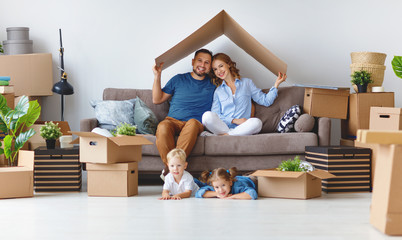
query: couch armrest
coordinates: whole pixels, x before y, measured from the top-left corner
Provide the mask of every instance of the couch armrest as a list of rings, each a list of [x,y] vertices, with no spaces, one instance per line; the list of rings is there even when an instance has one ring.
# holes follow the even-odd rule
[[[318,145],[321,146],[328,146],[330,145],[331,133],[331,118],[321,117],[317,119],[318,124],[318,128],[317,132],[318,136]]]
[[[98,122],[96,118],[92,118],[88,119],[84,119],[80,120],[80,131],[85,132],[91,132],[94,128],[98,127]]]

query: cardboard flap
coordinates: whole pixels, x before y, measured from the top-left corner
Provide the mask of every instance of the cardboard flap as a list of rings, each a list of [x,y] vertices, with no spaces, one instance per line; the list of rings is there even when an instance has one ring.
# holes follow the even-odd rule
[[[120,136],[118,137],[110,137],[109,139],[115,143],[116,145],[121,146],[141,145],[150,145],[154,144],[145,138],[140,136]]]
[[[306,172],[309,174],[313,176],[321,179],[325,179],[332,178],[336,177],[336,176],[326,171],[317,169],[315,170],[310,172]]]
[[[136,162],[132,162],[128,163],[122,163],[106,164],[102,164],[86,163],[86,170],[89,171],[123,171],[136,170],[137,168],[138,163]]]
[[[27,168],[31,170],[35,169],[34,168],[34,151],[32,151],[20,150],[18,154],[18,166],[22,166]]]
[[[286,73],[287,69],[287,64],[282,61],[267,49],[245,30],[231,17],[223,9],[222,11],[189,36],[167,51],[155,59],[157,65],[164,61],[163,70],[180,60],[224,34],[232,41],[269,70],[276,75],[280,72]]]
[[[71,133],[80,137],[95,137],[106,138],[106,137],[93,132],[81,132],[69,131],[69,133]]]
[[[264,170],[258,170],[251,174],[251,176],[268,177],[272,177],[289,178],[297,178],[305,174],[305,172],[298,172],[282,171],[278,171],[274,169],[268,169]]]
[[[402,144],[402,131],[381,131],[367,130],[359,129],[357,132],[357,141],[364,143],[368,143],[387,144]]]

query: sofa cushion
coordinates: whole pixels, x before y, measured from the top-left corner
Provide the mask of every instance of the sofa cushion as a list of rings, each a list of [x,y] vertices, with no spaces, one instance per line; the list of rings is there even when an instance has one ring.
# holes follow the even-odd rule
[[[285,133],[289,132],[294,131],[294,124],[301,114],[301,109],[299,105],[295,105],[293,106],[287,110],[280,120],[279,125],[278,123],[277,131],[281,133]]]
[[[110,130],[116,128],[116,126],[122,123],[128,123],[134,125],[134,109],[135,99],[128,100],[120,101],[110,100],[106,101],[98,100],[94,100],[90,101],[91,106],[95,109],[95,115],[98,121],[101,128],[105,128]]]
[[[315,118],[310,115],[306,113],[304,114],[302,114],[296,121],[294,125],[295,131],[300,132],[309,132],[313,130],[315,123]]]
[[[138,97],[136,99],[136,103],[134,109],[134,121],[137,128],[138,133],[143,134],[150,134],[155,135],[157,126],[158,125],[158,121],[155,115],[149,107]]]
[[[260,134],[249,136],[211,136],[205,137],[205,154],[208,155],[251,155],[264,155],[287,154],[297,154],[304,153],[305,146],[316,146],[318,141],[316,133],[308,132],[293,132],[285,134],[277,133]]]

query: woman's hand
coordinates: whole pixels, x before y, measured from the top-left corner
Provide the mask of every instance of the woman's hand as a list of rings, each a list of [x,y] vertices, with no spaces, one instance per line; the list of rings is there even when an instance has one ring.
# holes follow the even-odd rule
[[[242,118],[240,119],[233,119],[232,122],[233,124],[240,125],[246,121],[248,120],[246,118]]]
[[[282,82],[286,81],[287,75],[280,72],[278,72],[278,76],[275,82],[274,87],[276,88],[280,87],[279,86]]]

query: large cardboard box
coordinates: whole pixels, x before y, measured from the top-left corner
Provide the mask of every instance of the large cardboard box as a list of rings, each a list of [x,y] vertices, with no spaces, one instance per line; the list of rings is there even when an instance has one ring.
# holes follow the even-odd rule
[[[370,216],[370,223],[382,232],[389,235],[402,235],[402,173],[402,131],[397,131],[393,132],[387,131],[360,130],[358,133],[358,140],[364,143],[375,144],[379,144],[378,151],[378,162],[376,166],[376,172],[372,197]]]
[[[33,54],[9,55],[0,55],[0,76],[11,76],[10,84],[14,85],[15,95],[18,96],[24,95],[31,96],[49,96],[53,94],[51,90],[53,85],[52,61],[52,57],[51,53],[37,53]]]
[[[0,198],[9,198],[32,197],[33,195],[33,175],[34,155],[34,151],[28,151],[20,150],[19,155],[18,166],[14,167],[0,167]]]
[[[312,88],[305,88],[304,102],[303,107],[303,112],[312,115],[310,116],[345,119],[347,118],[348,100],[350,89],[348,88],[340,88],[337,90],[330,89]]]
[[[129,163],[103,164],[96,164],[88,163],[86,164],[88,183],[88,196],[122,197],[126,197],[133,196],[138,194],[138,162],[131,162]]]
[[[259,62],[274,74],[277,76],[278,72],[286,73],[287,69],[287,64],[285,63],[267,49],[245,30],[227,13],[223,10],[189,36],[167,51],[155,59],[156,65],[164,61],[163,69],[167,68],[190,54],[193,54],[194,52],[222,35],[226,36],[238,46]]]
[[[305,157],[306,161],[310,162],[315,168],[327,171],[337,177],[329,179],[324,179],[322,182],[322,190],[328,193],[351,192],[367,192],[372,190],[371,171],[371,149],[367,148],[361,148],[346,146],[306,146],[305,149],[306,154]]]
[[[371,107],[370,112],[370,120],[369,129],[372,130],[388,130],[395,131],[402,130],[402,108],[380,107]]]
[[[42,137],[40,135],[40,128],[44,125],[46,121],[36,121],[34,125],[30,127],[35,130],[36,133],[28,140],[27,145],[28,149],[33,150],[37,148],[42,146],[46,146],[46,140]],[[63,135],[71,135],[69,125],[67,121],[54,121],[52,122],[57,123],[60,128]],[[60,146],[59,140],[56,141],[56,146]]]
[[[4,94],[0,94],[4,96],[7,102],[7,106],[11,108],[12,109],[14,109],[15,104],[14,103],[15,94],[13,93],[8,93]]]
[[[368,143],[364,143],[356,140],[354,142],[354,146],[357,147],[365,148],[369,148],[372,150],[371,159],[371,174],[372,186],[374,186],[375,177],[375,173],[376,165],[378,157],[377,158],[378,152],[379,144]]]
[[[370,108],[374,106],[383,107],[394,107],[394,92],[378,92],[376,93],[360,93],[350,94],[349,101],[349,116],[347,120],[342,120],[341,122],[342,138],[351,139],[356,139],[356,134],[358,129],[369,129],[370,115]]]
[[[102,163],[106,164],[115,163],[123,163],[130,162],[141,161],[142,157],[142,145],[152,145],[153,143],[141,136],[131,136],[109,137],[105,137],[101,135],[91,132],[70,132],[79,136],[80,152],[80,161],[90,163]],[[73,141],[74,144],[78,141]]]
[[[323,170],[316,170],[309,172],[288,172],[278,171],[275,169],[268,169],[264,170],[258,170],[250,175],[258,177],[258,195],[262,197],[289,198],[302,199],[306,199],[313,198],[321,196],[321,179],[325,179],[330,178],[335,176]]]

